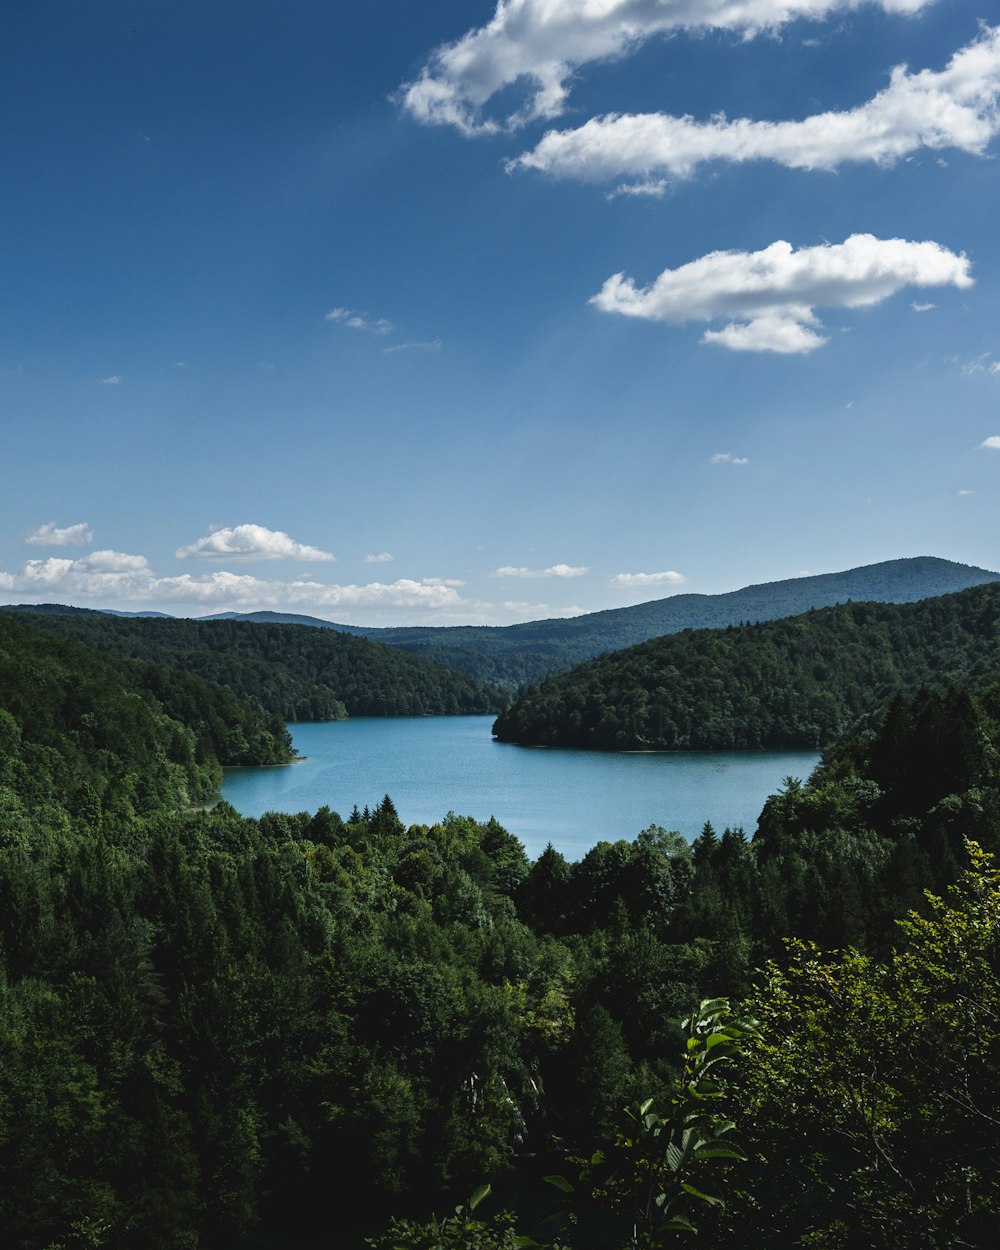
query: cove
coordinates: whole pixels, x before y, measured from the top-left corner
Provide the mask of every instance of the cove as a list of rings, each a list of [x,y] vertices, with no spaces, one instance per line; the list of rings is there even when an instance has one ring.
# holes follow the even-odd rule
[[[580,859],[598,840],[630,839],[653,822],[695,838],[707,819],[718,828],[742,826],[751,835],[766,797],[779,789],[786,775],[806,778],[820,758],[814,751],[659,753],[603,753],[566,749],[524,748],[495,742],[491,737],[492,716],[424,718],[359,718],[346,721],[289,725],[296,749],[304,758],[287,767],[226,769],[221,795],[245,816],[258,816],[267,811],[314,811],[325,804],[346,818],[354,805],[374,807],[388,792],[404,824],[433,823],[450,811],[484,821],[493,816],[522,841],[530,859],[537,858],[549,841],[570,860]]]

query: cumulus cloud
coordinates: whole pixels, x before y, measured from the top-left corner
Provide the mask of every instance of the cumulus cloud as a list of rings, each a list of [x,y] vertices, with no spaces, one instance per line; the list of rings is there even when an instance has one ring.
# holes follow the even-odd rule
[[[619,587],[643,587],[661,585],[677,585],[685,583],[687,579],[685,575],[675,571],[665,571],[650,573],[619,573],[610,579],[609,585]]]
[[[931,310],[935,308],[936,304],[929,302],[921,302],[913,301],[911,303],[911,307],[914,312],[923,313]]]
[[[729,452],[718,452],[709,457],[711,464],[721,464],[746,465],[750,460],[746,457],[738,457]]]
[[[329,310],[324,317],[326,321],[335,322],[345,325],[351,328],[381,335],[387,334],[394,328],[391,322],[383,318],[371,318],[367,312],[361,312],[343,307],[337,307]]]
[[[220,570],[200,576],[156,576],[145,557],[110,550],[91,553],[76,560],[55,557],[27,562],[19,573],[0,572],[0,589],[34,598],[72,598],[99,602],[241,608],[248,610],[267,608],[306,608],[314,610],[361,607],[441,610],[466,606],[459,593],[461,580],[440,578],[399,579],[391,583],[333,585],[305,579],[267,580]]]
[[[333,561],[336,557],[332,554],[296,541],[283,531],[273,531],[257,524],[243,524],[230,528],[217,528],[188,546],[179,548],[175,553],[177,558],[219,559],[226,558],[255,559],[294,559],[306,561]]]
[[[544,569],[534,569],[522,567],[504,566],[496,569],[493,575],[499,577],[512,577],[526,579],[559,578],[573,578],[585,575],[590,569],[585,566],[573,566],[563,563],[559,563]]]
[[[102,384],[109,385],[120,385],[122,381],[122,377],[119,375],[111,375],[102,379]]]
[[[499,0],[491,21],[434,50],[418,79],[401,87],[398,98],[410,114],[424,124],[451,124],[467,135],[514,129],[536,119],[557,117],[565,108],[569,82],[576,68],[589,62],[624,56],[652,37],[682,31],[727,30],[747,38],[803,18],[817,20],[861,6],[862,0]],[[524,104],[500,120],[482,116],[483,107],[495,94],[516,83],[527,88]],[[932,0],[870,0],[874,7],[900,14],[916,14]]]
[[[82,522],[64,527],[57,526],[55,522],[49,522],[44,524],[27,536],[25,541],[31,545],[54,546],[70,546],[85,545],[93,541],[93,535],[86,522]]]
[[[888,86],[857,109],[819,113],[797,121],[760,121],[716,115],[707,121],[665,114],[609,114],[591,119],[577,129],[548,132],[533,149],[508,163],[508,169],[533,169],[559,177],[598,182],[629,175],[640,180],[630,188],[627,183],[615,193],[662,194],[664,176],[689,178],[703,162],[768,160],[790,168],[832,170],[848,162],[871,162],[887,166],[920,149],[935,151],[953,147],[979,156],[1000,129],[1000,28],[985,29],[978,39],[957,52],[942,71],[922,70],[912,74],[904,64],[892,69]]]
[[[648,287],[640,288],[621,272],[609,278],[590,302],[601,311],[674,324],[730,318],[726,327],[705,331],[703,342],[720,344],[733,350],[803,354],[827,342],[819,331],[815,307],[857,308],[877,304],[907,286],[972,286],[968,259],[932,241],[914,242],[856,233],[842,243],[795,249],[786,241],[778,241],[758,252],[719,251],[662,274]]]
[[[366,554],[364,558],[364,563],[368,564],[379,563],[384,563],[392,561],[394,557],[389,552],[384,552],[376,554]]]
[[[988,436],[980,445],[980,448],[985,449],[991,449],[1000,450],[1000,435]]]
[[[5,574],[3,584],[5,589],[49,597],[55,593],[82,597],[122,596],[129,598],[134,589],[147,587],[152,579],[152,574],[145,557],[109,550],[100,550],[76,559],[57,557],[28,561],[19,575]]]

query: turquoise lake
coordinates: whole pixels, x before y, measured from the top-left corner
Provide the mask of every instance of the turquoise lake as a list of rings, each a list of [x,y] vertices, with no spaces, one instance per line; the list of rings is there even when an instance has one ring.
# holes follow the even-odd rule
[[[522,841],[530,858],[535,859],[549,841],[570,860],[578,860],[600,839],[631,838],[654,822],[694,838],[708,819],[718,828],[741,826],[752,835],[764,800],[790,775],[805,779],[820,758],[814,751],[659,753],[602,753],[563,749],[524,748],[492,741],[492,716],[424,718],[362,718],[330,723],[302,723],[289,726],[297,750],[306,758],[286,767],[226,769],[221,795],[245,816],[258,816],[267,811],[314,811],[325,804],[346,818],[354,805],[374,807],[388,792],[405,824],[436,822],[450,810],[483,821],[492,816]]]

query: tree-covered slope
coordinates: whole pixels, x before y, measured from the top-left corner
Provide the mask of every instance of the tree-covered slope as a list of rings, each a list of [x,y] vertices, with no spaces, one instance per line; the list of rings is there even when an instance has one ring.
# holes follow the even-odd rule
[[[0,788],[6,787],[8,803],[19,809],[67,803],[71,812],[99,821],[107,813],[126,815],[177,806],[214,792],[221,777],[220,764],[283,763],[291,759],[290,744],[281,722],[268,721],[225,689],[146,661],[115,662],[87,647],[36,628],[27,621],[0,614]]]
[[[560,1235],[575,1250],[634,1250],[630,1177],[651,1197],[649,1154],[637,1151],[637,1169],[619,1168],[621,1107],[639,1096],[667,1108],[685,1038],[680,1022],[706,995],[752,993],[750,1010],[765,1026],[725,1101],[749,1159],[721,1172],[728,1209],[700,1205],[717,1165],[690,1173],[702,1243],[723,1250],[786,1250],[791,1246],[993,1250],[1000,1205],[995,1159],[1000,1061],[995,1029],[1000,881],[982,869],[908,923],[904,949],[891,955],[893,919],[962,873],[962,834],[1000,848],[1000,697],[944,687],[893,700],[803,784],[791,781],[767,803],[756,838],[707,826],[693,845],[655,825],[630,842],[599,842],[575,865],[550,848],[533,864],[501,825],[449,814],[438,825],[403,827],[388,797],[345,820],[329,810],[244,820],[226,803],[211,811],[178,812],[166,733],[185,729],[130,686],[134,667],[0,616],[7,708],[0,715],[0,1227],[18,1250],[228,1250],[253,1244],[289,1245],[334,1227],[336,1245],[425,1248],[442,1240],[398,1229],[364,1242],[391,1213],[451,1210],[481,1184],[516,1169],[518,1199],[536,1176],[578,1171],[571,1159],[607,1160],[614,1180],[577,1196],[593,1204]],[[97,790],[116,786],[121,761],[143,774],[149,809],[98,807]],[[857,954],[823,957],[800,941],[755,989],[751,970],[794,934]],[[513,1250],[514,1231],[499,1229],[446,1244]],[[203,715],[193,678],[189,714]],[[59,767],[86,758],[85,774]]]
[[[851,603],[761,625],[697,631],[664,637],[593,661],[543,683],[498,718],[493,731],[501,741],[607,749],[703,749],[813,747],[830,743],[862,714],[896,691],[957,678],[991,679],[1000,673],[1000,586],[994,583],[912,604]]]
[[[228,687],[236,696],[286,720],[330,720],[344,717],[488,713],[503,707],[503,696],[467,675],[361,638],[299,626],[226,620],[205,621],[123,618],[96,613],[24,613],[40,626],[117,656],[154,661]]]
[[[879,563],[839,572],[753,585],[720,595],[678,594],[665,599],[563,619],[549,619],[502,627],[473,626],[368,628],[335,624],[315,618],[268,612],[249,614],[248,619],[265,622],[284,621],[343,631],[395,646],[490,682],[516,688],[566,670],[592,657],[686,629],[715,628],[777,619],[848,601],[907,603],[999,580],[1000,574],[934,557],[917,557]]]

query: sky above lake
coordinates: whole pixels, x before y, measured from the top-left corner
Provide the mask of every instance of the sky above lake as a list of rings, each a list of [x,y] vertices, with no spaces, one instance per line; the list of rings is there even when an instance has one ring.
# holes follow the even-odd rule
[[[354,624],[497,624],[564,615],[925,554],[1000,568],[1000,5],[997,0],[434,0],[169,3],[165,0],[12,0],[0,49],[0,223],[1,602],[52,602],[187,615],[276,608]]]

